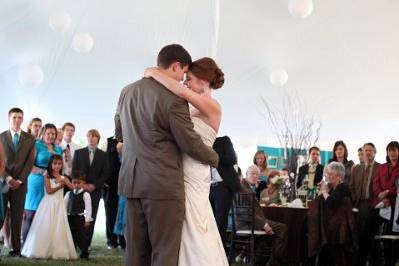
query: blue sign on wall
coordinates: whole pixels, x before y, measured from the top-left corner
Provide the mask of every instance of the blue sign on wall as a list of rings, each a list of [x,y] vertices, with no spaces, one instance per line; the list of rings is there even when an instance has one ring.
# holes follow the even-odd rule
[[[284,168],[285,166],[284,152],[284,148],[280,148],[264,146],[258,146],[257,149],[258,151],[262,151],[268,155],[268,167],[271,169],[275,169],[280,170]],[[328,161],[332,156],[332,152],[330,151],[321,151],[320,154],[320,162],[321,164],[325,165],[329,162]],[[305,156],[303,157],[307,158],[307,151],[305,150],[301,150],[299,154]]]

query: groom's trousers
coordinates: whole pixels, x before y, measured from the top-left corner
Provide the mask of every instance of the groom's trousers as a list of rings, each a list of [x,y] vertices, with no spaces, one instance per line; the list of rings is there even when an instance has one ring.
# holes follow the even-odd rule
[[[162,200],[148,199],[128,198],[126,204],[127,220],[125,236],[126,240],[125,266],[177,266],[179,249],[181,241],[181,235],[185,209],[185,203],[184,199],[160,199]]]

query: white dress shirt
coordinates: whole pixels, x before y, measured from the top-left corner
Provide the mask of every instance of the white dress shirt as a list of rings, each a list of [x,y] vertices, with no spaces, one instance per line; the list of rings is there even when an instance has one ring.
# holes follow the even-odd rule
[[[69,144],[69,148],[71,153],[71,158],[69,161],[65,161],[65,156],[63,156],[64,164],[64,174],[70,177],[72,173],[72,164],[74,156],[75,151],[78,149],[80,149],[80,146],[71,141],[71,142],[68,143],[63,139],[61,143],[60,142],[60,147],[64,150],[66,149],[68,144]]]
[[[89,193],[85,191],[83,195],[83,197],[85,208],[84,212],[79,214],[80,215],[85,217],[85,222],[89,222],[93,221],[92,214],[92,209],[91,198]],[[70,195],[70,193],[74,193],[77,194],[82,193],[83,189],[78,189],[80,190],[68,191],[66,194],[64,198],[64,200],[66,208],[67,208]]]

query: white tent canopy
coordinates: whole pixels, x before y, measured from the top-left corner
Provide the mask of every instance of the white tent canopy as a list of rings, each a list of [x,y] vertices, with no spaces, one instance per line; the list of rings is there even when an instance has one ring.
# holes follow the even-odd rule
[[[60,127],[64,121],[73,121],[77,126],[77,134],[82,136],[90,128],[98,128],[104,137],[113,134],[113,116],[120,90],[127,84],[141,77],[144,68],[155,64],[156,55],[164,44],[181,43],[190,51],[194,59],[204,56],[213,56],[225,73],[226,83],[215,95],[223,107],[223,119],[220,135],[231,135],[236,145],[244,149],[259,144],[277,144],[262,114],[265,112],[260,100],[261,95],[279,107],[285,94],[297,91],[308,111],[322,121],[320,146],[329,149],[335,140],[342,139],[348,143],[353,157],[356,148],[366,141],[376,142],[383,159],[383,149],[390,140],[396,139],[399,126],[397,116],[399,89],[399,16],[399,1],[356,0],[352,1],[338,0],[314,1],[313,13],[303,20],[290,15],[287,0],[256,0],[248,1],[232,0],[190,1],[186,0],[150,1],[121,0],[116,2],[100,1],[3,0],[0,5],[0,113],[4,115],[0,122],[1,131],[7,128],[7,110],[15,105],[25,109],[26,119],[37,116]],[[40,65],[43,72],[43,82],[35,88],[24,87],[20,81],[19,73],[23,66],[34,63]],[[74,35],[87,32],[93,39],[93,47],[89,53],[77,53],[72,46]],[[284,68],[288,74],[288,82],[281,88],[272,86],[269,80],[270,71]],[[71,20],[68,28],[68,19],[58,14],[68,14]],[[50,28],[49,18],[53,18]]]

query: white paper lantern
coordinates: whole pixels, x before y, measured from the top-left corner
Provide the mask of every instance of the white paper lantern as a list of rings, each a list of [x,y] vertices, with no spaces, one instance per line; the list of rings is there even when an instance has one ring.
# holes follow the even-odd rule
[[[270,81],[273,86],[280,87],[284,86],[287,82],[288,78],[288,76],[287,72],[283,69],[277,69],[279,70],[275,70],[270,73]]]
[[[52,15],[49,19],[49,25],[52,30],[56,32],[65,32],[70,29],[71,23],[71,18],[69,14],[64,12],[62,13],[60,13]]]
[[[43,71],[40,65],[34,64],[27,64],[29,65],[22,66],[19,70],[18,76],[20,83],[24,86],[28,88],[34,88],[38,86],[42,83],[44,76]]]
[[[91,51],[93,47],[94,43],[94,41],[90,34],[86,33],[79,33],[75,35],[73,39],[72,46],[75,51],[81,53],[87,53]]]
[[[289,0],[288,7],[288,9],[291,15],[298,18],[305,18],[309,16],[312,12],[314,7],[313,2],[313,0]]]

